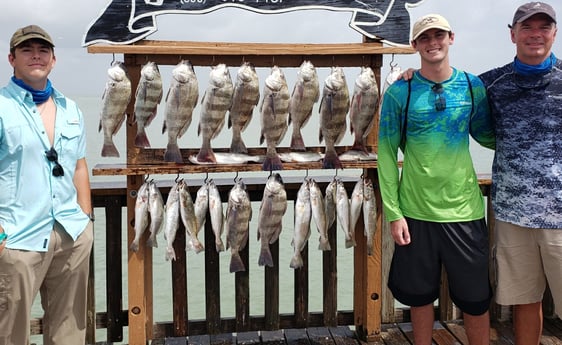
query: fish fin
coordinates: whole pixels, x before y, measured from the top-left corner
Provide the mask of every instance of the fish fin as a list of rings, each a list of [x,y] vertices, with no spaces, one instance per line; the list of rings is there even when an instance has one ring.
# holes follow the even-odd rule
[[[262,168],[263,172],[264,171],[283,170],[283,165],[281,160],[279,156],[275,155],[276,156],[266,156],[263,163]]]
[[[349,248],[354,247],[356,246],[356,242],[355,239],[351,238],[352,239],[346,239],[345,242],[345,248]]]
[[[168,144],[166,150],[164,154],[164,161],[168,162],[183,163],[181,152],[178,145],[176,144]]]
[[[273,267],[274,265],[272,255],[269,246],[265,245],[263,245],[260,251],[260,254],[258,260],[258,265],[261,266],[266,266]]]
[[[137,252],[139,248],[139,244],[138,241],[134,240],[133,240],[129,248],[131,251],[136,252]]]
[[[98,129],[98,132],[101,132],[103,128],[103,124],[102,126],[103,120],[100,118]]]
[[[146,134],[147,133],[143,131],[141,132],[137,132],[137,134],[135,138],[135,146],[145,148],[151,148],[150,143]]]
[[[319,244],[318,249],[324,251],[330,251],[331,249],[331,247],[328,238],[324,237],[320,237],[319,242]]]
[[[213,151],[209,148],[204,148],[202,147],[199,152],[196,158],[198,162],[205,162],[216,163],[216,159]]]
[[[290,268],[296,269],[300,268],[304,266],[304,264],[301,253],[298,251],[297,251],[292,258],[290,262]]]
[[[300,131],[293,131],[293,134],[291,138],[291,142],[290,146],[291,150],[296,151],[306,151],[306,149],[302,135]]]
[[[342,165],[341,162],[338,157],[336,152],[333,150],[327,150],[324,157],[323,162],[323,169],[342,169]]]
[[[369,154],[362,140],[356,136],[354,142],[354,143],[350,150],[354,150],[362,152],[366,154]]]
[[[219,238],[217,242],[215,243],[216,245],[216,251],[219,253],[223,251],[225,251],[225,249],[224,244],[220,238]]]
[[[233,273],[242,271],[246,271],[245,266],[239,253],[237,252],[232,254],[230,264],[230,272]]]
[[[158,248],[157,238],[154,233],[154,235],[149,237],[147,241],[147,246],[155,248]]]
[[[238,140],[233,138],[231,143],[230,150],[231,153],[240,153],[247,154],[248,152],[247,148],[244,143],[242,139]]]
[[[165,257],[167,261],[171,260],[175,261],[176,260],[176,256],[175,251],[173,248],[174,247],[167,247],[166,249],[166,253]]]
[[[109,143],[104,143],[101,154],[102,157],[119,157],[119,153],[116,147],[113,142],[107,142]]]
[[[192,238],[193,251],[194,249],[195,253],[199,253],[204,250],[204,246],[203,245],[197,238],[193,237]]]

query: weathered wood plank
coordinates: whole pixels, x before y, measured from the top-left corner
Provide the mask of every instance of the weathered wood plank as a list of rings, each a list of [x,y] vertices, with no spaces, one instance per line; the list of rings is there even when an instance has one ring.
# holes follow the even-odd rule
[[[221,332],[220,298],[221,294],[220,283],[220,277],[219,254],[216,250],[215,241],[215,236],[212,227],[211,215],[208,211],[206,215],[206,220],[204,228],[205,252],[205,292],[206,310],[207,332],[210,334],[217,334]]]
[[[340,326],[336,327],[328,327],[329,330],[335,345],[357,345],[359,344],[356,333],[347,326]]]
[[[111,342],[118,342],[123,341],[123,328],[127,322],[122,316],[123,304],[123,289],[122,282],[123,268],[121,264],[122,260],[122,198],[113,196],[106,197],[105,215],[106,231],[106,263],[119,263],[114,265],[110,264],[106,264],[106,284],[107,336],[107,340]]]
[[[333,340],[331,334],[328,329],[329,328],[323,327],[311,327],[313,328],[308,328],[307,331],[311,345],[333,345]]]
[[[187,284],[187,272],[186,268],[187,264],[187,259],[185,247],[186,235],[185,226],[180,222],[173,245],[174,251],[176,255],[176,260],[172,260],[171,267],[173,314],[173,336],[178,337],[184,337],[189,334],[188,319],[188,308],[187,297],[188,293]]]
[[[164,345],[187,345],[187,337],[174,337],[170,338],[165,338],[163,344]],[[155,342],[152,342],[152,345],[155,345]]]
[[[468,345],[468,339],[463,325],[461,321],[452,321],[445,323],[445,327],[463,344]]]
[[[464,344],[462,343],[456,338],[440,323],[436,322],[434,325],[432,338],[435,343],[439,345],[469,345],[468,343]]]
[[[231,333],[220,333],[222,334],[210,335],[210,345],[231,345],[236,343],[236,337]]]
[[[265,290],[264,294],[265,298],[265,305],[264,309],[265,315],[265,321],[264,330],[269,331],[274,331],[279,329],[280,320],[279,315],[279,244],[280,246],[279,239],[269,245],[273,261],[273,267],[264,266],[265,274],[264,273],[265,285],[264,283]]]
[[[271,331],[265,330],[260,332],[261,334],[262,345],[285,345],[285,340],[284,335],[282,330],[275,330]]]
[[[249,240],[245,247],[239,251],[240,256],[245,267],[245,271],[237,272],[235,274],[235,294],[236,332],[250,331],[250,297],[249,293],[250,287],[250,282],[249,278],[250,274],[249,253],[250,242]]]
[[[405,345],[411,343],[401,330],[397,324],[384,324],[381,328],[381,332],[380,336],[384,342],[385,345]]]
[[[189,336],[188,339],[188,345],[210,345],[210,336],[208,335],[198,335],[196,336]]]
[[[241,332],[237,333],[236,337],[236,341],[237,345],[256,345],[261,343],[260,334],[256,331],[253,331],[249,332]]]
[[[284,332],[285,337],[287,345],[311,345],[308,336],[306,329],[285,329]]]

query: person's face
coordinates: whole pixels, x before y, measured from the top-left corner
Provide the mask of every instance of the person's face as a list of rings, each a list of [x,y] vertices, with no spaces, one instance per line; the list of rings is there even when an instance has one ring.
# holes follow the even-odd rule
[[[440,62],[447,58],[449,47],[454,41],[454,33],[445,31],[440,29],[429,29],[421,34],[415,41],[412,41],[412,46],[419,54],[423,61],[430,62]]]
[[[27,84],[38,89],[43,89],[46,84],[48,76],[55,64],[56,60],[52,47],[45,42],[38,40],[29,40],[24,42],[15,48],[14,52],[9,54],[8,58],[10,63],[14,70],[15,77],[22,80]]]
[[[551,49],[555,39],[557,31],[556,26],[548,16],[543,14],[537,14],[522,22],[515,25],[511,30],[511,36],[512,42],[516,44],[517,56],[519,60],[526,64],[535,65],[542,63],[551,53]]]

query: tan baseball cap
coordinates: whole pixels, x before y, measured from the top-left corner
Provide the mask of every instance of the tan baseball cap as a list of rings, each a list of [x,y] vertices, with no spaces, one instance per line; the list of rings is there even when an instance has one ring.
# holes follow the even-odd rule
[[[422,33],[430,29],[440,29],[448,32],[452,31],[448,21],[442,16],[438,14],[429,14],[424,16],[423,16],[416,21],[413,26],[412,33],[412,40],[416,40]]]
[[[48,33],[40,27],[36,25],[29,25],[18,29],[12,36],[10,43],[10,49],[12,49],[24,42],[30,39],[39,39],[44,41],[54,47],[53,41]]]

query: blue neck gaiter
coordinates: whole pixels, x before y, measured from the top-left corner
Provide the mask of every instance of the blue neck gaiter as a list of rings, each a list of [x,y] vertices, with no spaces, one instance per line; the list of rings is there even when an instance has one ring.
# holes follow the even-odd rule
[[[540,64],[536,65],[529,65],[522,62],[515,56],[514,63],[514,68],[516,72],[522,75],[529,75],[540,74],[549,72],[556,62],[557,59],[553,52],[551,55]]]
[[[19,86],[31,93],[33,97],[33,100],[36,105],[44,102],[48,100],[52,93],[53,89],[50,80],[47,79],[47,84],[45,90],[36,90],[32,88],[23,82],[23,80],[19,79],[12,75],[12,81]]]

